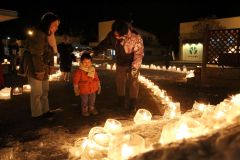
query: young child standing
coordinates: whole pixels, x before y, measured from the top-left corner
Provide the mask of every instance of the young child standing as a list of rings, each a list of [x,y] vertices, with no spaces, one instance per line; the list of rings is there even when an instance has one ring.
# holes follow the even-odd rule
[[[92,65],[92,58],[89,53],[83,53],[80,59],[80,67],[74,72],[73,77],[73,81],[75,97],[80,95],[81,99],[82,115],[84,116],[88,116],[91,114],[96,115],[99,113],[98,112],[95,107],[96,92],[100,89],[100,82],[97,73],[95,69]]]

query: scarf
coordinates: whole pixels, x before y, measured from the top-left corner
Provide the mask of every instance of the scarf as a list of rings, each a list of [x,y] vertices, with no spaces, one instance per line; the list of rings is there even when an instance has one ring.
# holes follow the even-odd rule
[[[80,62],[80,67],[79,68],[84,71],[87,72],[87,75],[92,78],[94,78],[95,72],[95,68],[92,66],[88,67],[90,68],[84,67]]]

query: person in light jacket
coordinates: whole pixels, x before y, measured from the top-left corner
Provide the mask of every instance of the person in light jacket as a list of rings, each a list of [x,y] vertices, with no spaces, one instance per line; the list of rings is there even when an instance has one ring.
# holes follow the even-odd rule
[[[144,54],[144,47],[142,38],[137,32],[133,30],[131,25],[125,21],[121,20],[116,20],[112,25],[112,30],[108,34],[104,40],[100,42],[100,43],[97,47],[93,48],[93,54],[98,54],[102,52],[107,49],[114,49],[116,54],[116,85],[118,98],[119,110],[124,108],[132,112],[136,111],[137,107],[137,102],[139,87],[138,77]],[[126,90],[129,89],[129,91]]]

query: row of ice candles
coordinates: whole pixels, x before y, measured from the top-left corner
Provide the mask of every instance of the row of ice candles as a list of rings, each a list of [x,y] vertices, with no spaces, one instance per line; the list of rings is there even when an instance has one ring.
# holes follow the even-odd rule
[[[183,66],[183,67],[182,71],[180,67],[173,66],[169,66],[168,70],[166,67],[167,66],[160,67],[162,66],[157,66],[152,64],[150,65],[141,65],[141,68],[146,69],[158,70],[167,71],[177,72],[182,73],[186,73],[186,78],[190,78],[195,77],[194,70],[190,70],[188,71],[186,67],[187,66]],[[107,70],[116,70],[116,64],[110,65],[111,64],[107,64],[106,67]],[[99,67],[99,65],[96,65],[96,67]]]
[[[184,139],[187,140],[192,140],[189,138],[196,138],[205,135],[209,135],[230,124],[236,123],[237,118],[240,114],[240,93],[227,99],[215,106],[202,104],[195,102],[191,110],[181,115],[180,107],[180,103],[172,102],[171,98],[167,96],[166,91],[162,90],[152,82],[141,75],[139,81],[145,85],[157,96],[161,99],[162,104],[166,107],[163,117],[154,122],[159,122],[159,125],[164,123],[159,142],[162,146],[174,142],[178,142]],[[125,160],[138,154],[152,149],[151,146],[146,149],[145,143],[145,139],[139,135],[135,134],[125,134],[122,132],[124,127],[122,125],[118,120],[112,119],[108,119],[105,123],[104,127],[93,127],[90,131],[87,137],[81,138],[75,142],[75,146],[70,149],[70,153],[75,156],[90,160],[94,159],[117,160]],[[139,109],[133,119],[136,125],[153,122],[151,113],[145,109]]]
[[[6,100],[11,98],[11,90],[12,90],[12,94],[15,95],[19,95],[23,93],[23,92],[25,93],[29,93],[31,90],[31,86],[28,84],[24,85],[22,86],[24,87],[16,87],[12,89],[12,88],[10,87],[6,87],[1,90],[0,91],[0,99],[2,99]]]
[[[183,66],[182,69],[179,67],[173,66],[169,66],[168,68],[165,66],[161,66],[163,67],[156,65],[153,64],[147,65],[142,64],[141,67],[142,68],[146,69],[159,70],[164,70],[176,72],[187,73],[187,69],[186,66]]]
[[[183,73],[187,73],[188,71],[186,67],[187,66],[183,66],[182,70],[180,69],[182,68],[174,66],[170,66],[167,68],[166,66],[162,66],[161,68],[161,66],[157,66],[153,64],[149,65],[145,65],[143,64],[142,63],[141,68],[145,69],[160,70],[171,71]],[[111,64],[107,64],[106,67],[107,70],[116,70],[116,64],[110,65]],[[98,67],[99,67],[99,65],[95,65]]]

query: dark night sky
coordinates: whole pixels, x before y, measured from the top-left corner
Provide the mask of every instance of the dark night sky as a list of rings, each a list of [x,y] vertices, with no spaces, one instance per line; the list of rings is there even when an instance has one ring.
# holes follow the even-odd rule
[[[30,3],[22,0],[17,4],[10,0],[5,0],[1,6],[2,9],[9,9],[18,11],[20,19],[0,24],[1,34],[6,33],[11,33],[8,31],[15,22],[19,28],[17,31],[22,32],[22,26],[24,26],[37,23],[44,12],[48,11],[52,11],[59,15],[61,19],[61,24],[58,32],[64,32],[70,29],[82,31],[85,36],[90,40],[94,41],[97,37],[97,22],[99,21],[110,20],[120,18],[127,20],[133,20],[133,25],[137,27],[156,34],[162,44],[178,46],[177,45],[179,30],[179,23],[182,22],[196,20],[203,17],[209,17],[214,15],[218,18],[240,16],[240,2],[228,1],[223,2],[207,0],[209,1],[189,1],[183,0],[175,1],[171,0],[165,1],[142,0],[142,2],[137,1],[125,0],[112,1],[102,0],[95,1],[93,0],[84,1],[70,0],[66,0],[63,2],[59,0],[51,0],[33,1]],[[16,26],[13,30],[16,32]],[[5,31],[6,25],[8,29]]]

